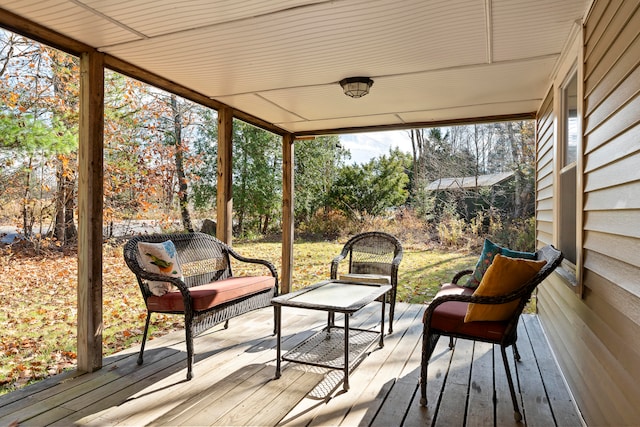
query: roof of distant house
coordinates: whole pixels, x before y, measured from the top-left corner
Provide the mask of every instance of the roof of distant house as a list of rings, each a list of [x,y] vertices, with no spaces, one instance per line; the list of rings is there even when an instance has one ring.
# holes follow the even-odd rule
[[[500,173],[465,177],[459,177],[443,178],[433,181],[427,186],[427,190],[434,190],[467,189],[479,187],[490,187],[501,183],[509,179],[514,176],[514,171]]]

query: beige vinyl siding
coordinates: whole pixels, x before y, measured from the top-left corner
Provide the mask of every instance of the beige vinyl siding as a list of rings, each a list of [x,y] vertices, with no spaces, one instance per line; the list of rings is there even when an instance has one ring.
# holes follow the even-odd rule
[[[550,91],[543,103],[538,116],[536,132],[537,138],[536,169],[536,238],[539,246],[553,243],[553,186],[554,182],[553,169],[554,116],[553,107],[553,93]]]
[[[583,181],[583,232],[582,241],[584,293],[581,299],[555,275],[538,290],[538,306],[540,317],[581,411],[588,425],[640,425],[640,299],[640,0],[610,1],[595,0],[585,23],[583,52],[584,56]],[[545,165],[538,161],[538,227],[548,227],[549,208],[540,201],[549,184],[543,171]],[[549,241],[546,228],[538,231],[538,246]],[[542,105],[539,115],[541,121],[550,114],[547,99]],[[538,153],[544,151],[550,142],[546,139],[538,141]]]

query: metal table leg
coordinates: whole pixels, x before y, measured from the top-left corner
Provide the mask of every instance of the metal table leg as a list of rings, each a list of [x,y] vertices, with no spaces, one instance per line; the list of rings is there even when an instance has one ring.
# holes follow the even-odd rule
[[[276,367],[276,371],[275,378],[279,379],[281,375],[281,306],[274,305],[276,320],[277,347]]]
[[[379,342],[379,347],[384,347],[384,334],[385,314],[385,298],[383,298],[381,303],[382,307],[381,322],[381,332]]]
[[[344,326],[344,351],[345,349],[344,358],[344,378],[343,389],[348,392],[349,388],[349,314],[345,313]]]

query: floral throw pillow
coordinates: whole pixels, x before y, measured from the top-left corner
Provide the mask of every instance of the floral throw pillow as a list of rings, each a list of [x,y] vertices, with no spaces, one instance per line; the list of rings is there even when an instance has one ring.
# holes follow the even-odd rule
[[[183,279],[182,272],[178,261],[176,249],[174,243],[170,240],[160,243],[138,242],[138,249],[142,262],[142,266],[145,271]],[[175,288],[170,282],[150,281],[147,283],[151,293],[157,296],[161,296]]]
[[[463,286],[476,289],[482,280],[482,278],[494,259],[496,255],[500,254],[501,247],[487,239],[485,239],[482,252],[479,259],[471,276]]]

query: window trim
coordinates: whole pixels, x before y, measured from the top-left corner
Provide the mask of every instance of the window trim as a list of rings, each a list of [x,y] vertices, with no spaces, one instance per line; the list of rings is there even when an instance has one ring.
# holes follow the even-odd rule
[[[553,235],[554,245],[560,249],[560,244],[561,203],[562,199],[560,188],[562,174],[575,167],[576,202],[575,219],[576,234],[575,238],[576,250],[576,264],[565,258],[556,271],[557,275],[579,298],[583,297],[583,220],[583,194],[584,190],[583,169],[583,143],[584,130],[583,126],[584,102],[584,84],[582,62],[583,58],[582,45],[583,32],[580,31],[558,69],[553,85],[554,91],[555,128],[554,137],[554,218]],[[577,82],[577,119],[578,137],[576,155],[576,161],[564,166],[564,148],[566,133],[565,97],[564,92],[575,74]]]

